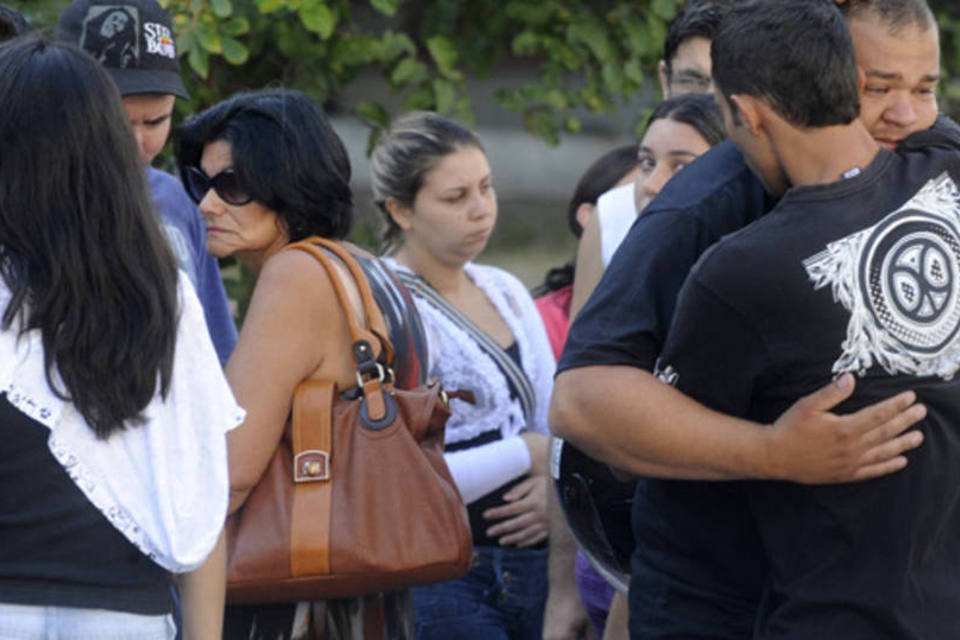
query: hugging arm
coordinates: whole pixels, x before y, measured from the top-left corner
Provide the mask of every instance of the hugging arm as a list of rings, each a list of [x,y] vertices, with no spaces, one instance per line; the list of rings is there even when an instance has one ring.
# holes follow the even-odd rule
[[[920,445],[923,436],[917,431],[904,432],[926,414],[923,405],[916,405],[913,392],[905,392],[851,414],[837,415],[829,411],[853,394],[854,378],[848,374],[796,402],[770,426],[748,421],[706,407],[636,366],[606,365],[569,369],[557,376],[551,419],[554,431],[594,457],[626,472],[653,477],[721,480],[745,478],[776,479],[815,484],[862,480],[897,471],[906,465],[905,451]],[[709,388],[717,402],[711,404],[739,411],[749,394],[750,371],[757,368],[762,348],[757,344],[741,349],[750,339],[746,331],[739,341],[708,333],[724,323],[691,321],[684,324],[684,304],[698,305],[713,319],[726,311],[689,282],[678,306],[677,319],[665,349],[669,361],[673,343],[686,343],[689,352],[697,355],[710,348],[711,358],[703,359],[699,368],[685,367],[677,373],[693,388]]]

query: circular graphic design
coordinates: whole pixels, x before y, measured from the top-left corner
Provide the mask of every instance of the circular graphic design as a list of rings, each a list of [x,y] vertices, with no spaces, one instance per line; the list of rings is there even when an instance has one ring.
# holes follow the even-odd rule
[[[860,266],[860,282],[866,305],[880,327],[909,351],[919,355],[930,356],[941,352],[953,342],[960,327],[960,277],[957,267],[960,262],[960,233],[943,219],[924,211],[911,209],[891,215],[878,225],[866,243]]]

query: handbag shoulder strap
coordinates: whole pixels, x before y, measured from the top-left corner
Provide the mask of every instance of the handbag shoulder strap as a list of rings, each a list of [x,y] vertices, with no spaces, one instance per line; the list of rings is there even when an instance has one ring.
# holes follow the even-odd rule
[[[471,336],[474,340],[494,361],[516,390],[528,427],[532,425],[535,403],[535,396],[532,383],[526,373],[506,351],[464,314],[450,303],[421,277],[398,269],[397,274],[402,283],[411,291],[428,300],[452,322]]]
[[[384,388],[392,383],[393,372],[378,362],[373,351],[372,342],[377,342],[382,346],[386,363],[392,363],[394,354],[393,346],[387,334],[382,316],[374,300],[368,280],[356,260],[338,243],[314,236],[287,246],[284,250],[298,250],[306,252],[316,259],[326,271],[333,286],[340,307],[345,315],[352,340],[351,351],[356,367],[358,388],[363,398],[362,419],[374,428],[382,428],[392,423],[396,412],[396,406]],[[344,287],[339,274],[330,257],[318,245],[336,255],[345,265],[359,290],[367,326],[362,326]],[[295,401],[300,395],[295,394]]]
[[[340,244],[318,236],[314,236],[289,245],[284,250],[300,250],[313,256],[325,269],[333,285],[339,303],[345,315],[354,345],[361,340],[369,341],[371,333],[384,351],[384,361],[388,364],[392,364],[394,356],[394,348],[391,341],[381,312],[376,303],[367,277],[354,257]],[[366,318],[366,326],[362,326],[340,278],[340,273],[332,264],[330,258],[318,245],[338,257],[350,274],[360,295],[363,311]]]

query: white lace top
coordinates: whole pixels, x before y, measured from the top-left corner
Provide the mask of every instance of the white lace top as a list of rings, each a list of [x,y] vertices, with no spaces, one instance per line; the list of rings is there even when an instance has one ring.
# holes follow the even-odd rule
[[[497,267],[468,263],[464,266],[467,275],[486,295],[511,330],[518,346],[522,366],[534,389],[535,403],[531,423],[527,424],[520,401],[511,397],[507,379],[491,357],[463,330],[425,298],[413,295],[427,334],[429,354],[429,375],[440,379],[445,388],[473,391],[477,401],[473,405],[457,399],[451,401],[452,415],[446,426],[445,440],[447,444],[467,441],[489,432],[499,432],[501,440],[480,446],[447,454],[447,462],[465,500],[468,503],[528,471],[530,463],[526,445],[516,436],[525,430],[548,433],[547,417],[555,367],[555,362],[541,318],[527,289],[517,278]],[[385,258],[387,264],[397,270],[413,273],[392,258]]]
[[[16,328],[0,332],[0,393],[6,393],[12,405],[50,430],[49,449],[91,503],[138,549],[167,570],[178,573],[194,569],[204,561],[217,540],[226,515],[229,485],[226,451],[226,432],[241,423],[245,415],[230,391],[206,329],[203,312],[193,288],[182,272],[179,283],[180,313],[171,386],[166,400],[156,396],[143,412],[146,423],[116,433],[106,440],[99,440],[73,406],[57,397],[46,382],[40,330],[31,330],[18,340]],[[12,296],[0,279],[0,311],[5,310]]]

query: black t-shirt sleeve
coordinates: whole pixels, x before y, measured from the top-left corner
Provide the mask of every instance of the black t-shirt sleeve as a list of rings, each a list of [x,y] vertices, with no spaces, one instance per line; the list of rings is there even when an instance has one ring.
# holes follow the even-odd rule
[[[558,373],[568,369],[599,365],[627,365],[652,370],[672,318],[677,296],[685,278],[709,241],[700,221],[696,217],[668,211],[640,215],[613,258],[596,289],[570,328],[568,339],[558,365]]]
[[[762,338],[741,313],[711,289],[696,275],[692,275],[681,290],[676,313],[661,356],[657,363],[657,372],[661,379],[675,386],[685,394],[716,410],[733,415],[747,416],[757,379],[762,373],[766,360],[766,351]]]

